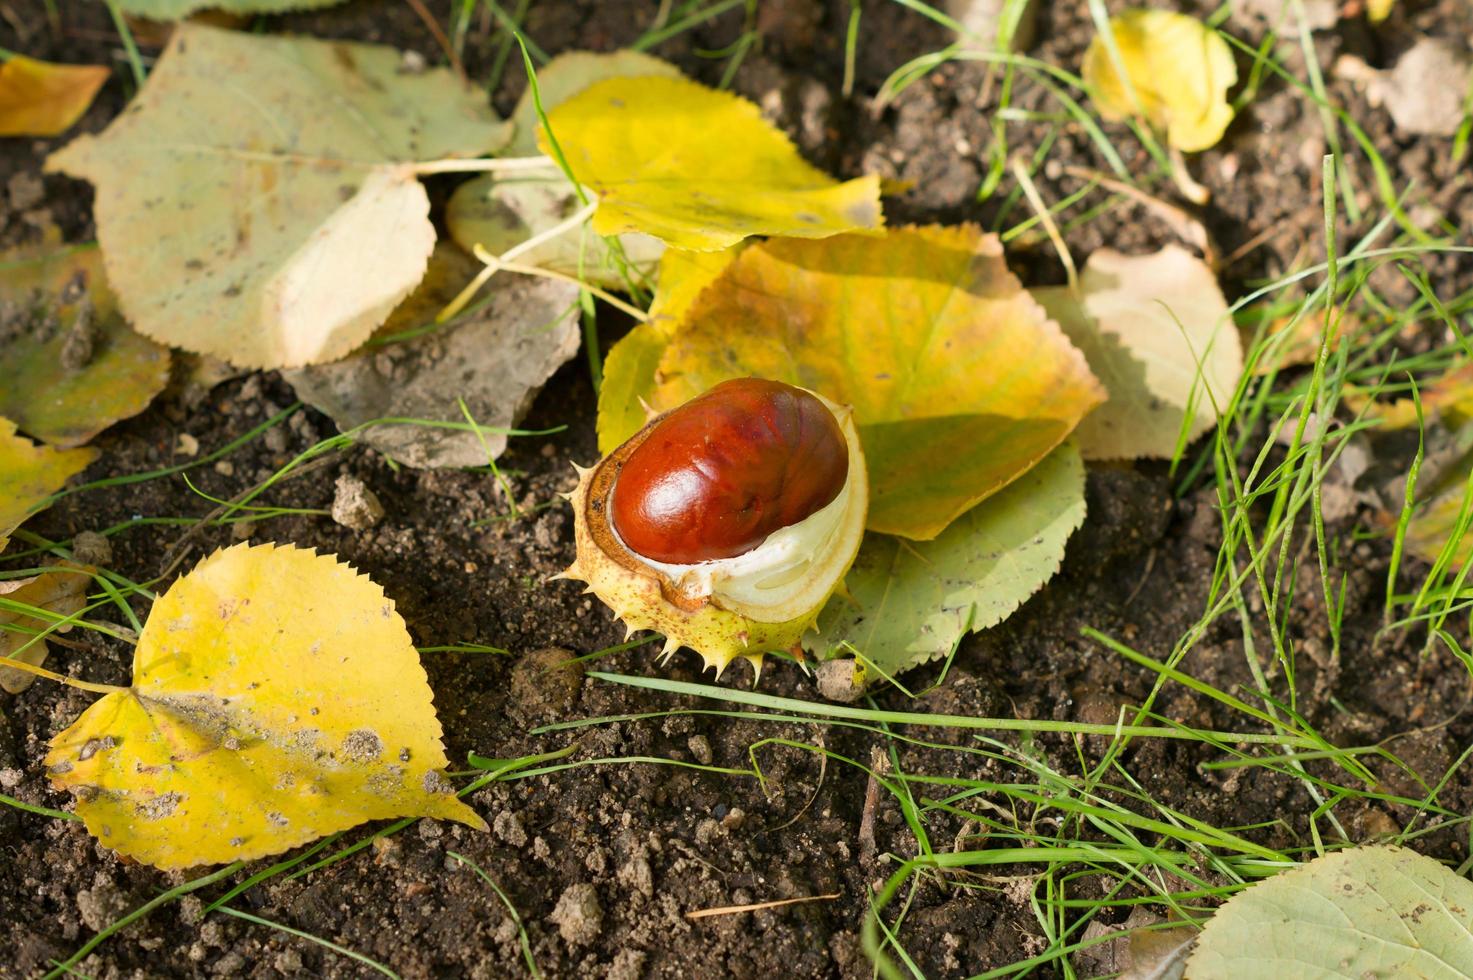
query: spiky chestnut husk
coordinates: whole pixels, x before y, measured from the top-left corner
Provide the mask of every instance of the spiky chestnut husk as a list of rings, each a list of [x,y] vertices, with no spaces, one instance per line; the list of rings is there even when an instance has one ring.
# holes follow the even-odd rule
[[[848,471],[836,502],[842,500],[842,512],[825,554],[813,556],[813,564],[772,603],[752,604],[717,595],[691,596],[676,581],[624,545],[611,526],[610,499],[622,466],[669,414],[653,417],[645,427],[590,469],[574,466],[579,475],[578,487],[568,496],[574,511],[577,556],[572,566],[556,577],[587,582],[585,592],[597,595],[625,623],[628,636],[639,630],[653,630],[666,636],[661,658],[667,660],[682,645],[697,651],[718,676],[737,658],[749,660],[759,675],[765,651],[778,650],[800,651],[801,636],[815,625],[818,613],[841,584],[859,549],[867,513],[868,489],[863,452],[850,410],[810,391],[837,421],[848,451]]]

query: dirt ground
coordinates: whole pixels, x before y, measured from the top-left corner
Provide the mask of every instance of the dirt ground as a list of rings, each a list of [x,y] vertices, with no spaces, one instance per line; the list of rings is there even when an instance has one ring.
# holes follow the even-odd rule
[[[521,976],[524,970],[515,924],[482,880],[448,855],[457,851],[486,868],[522,913],[537,963],[548,977],[859,977],[871,974],[857,937],[872,889],[894,866],[861,854],[858,838],[866,777],[807,752],[772,747],[761,758],[769,782],[648,764],[591,765],[489,787],[471,798],[494,832],[425,821],[332,868],[248,890],[236,906],[373,957],[407,978]],[[564,746],[574,734],[528,735],[549,721],[679,708],[678,699],[543,670],[547,646],[585,654],[623,641],[608,612],[569,583],[542,584],[573,558],[571,515],[555,506],[518,521],[494,521],[507,507],[484,474],[393,469],[372,451],[358,448],[268,494],[270,504],[325,509],[338,473],[360,476],[381,499],[388,515],[373,529],[353,532],[325,517],[282,517],[247,530],[253,541],[281,540],[339,555],[383,584],[421,645],[488,643],[518,655],[426,654],[450,758],[515,756]],[[945,683],[915,704],[895,691],[879,697],[885,708],[1113,723],[1121,703],[1140,704],[1155,677],[1080,635],[1088,625],[1161,659],[1201,613],[1221,534],[1210,486],[1177,493],[1162,464],[1091,468],[1086,526],[1071,541],[1063,573],[1002,626],[966,640]],[[999,202],[973,203],[990,135],[981,64],[952,63],[876,114],[871,99],[890,70],[949,41],[938,27],[894,2],[864,2],[854,96],[841,95],[846,0],[760,0],[756,14],[765,40],[735,76],[734,88],[759,102],[814,162],[846,178],[869,170],[915,182],[911,193],[886,203],[890,222],[994,220]],[[1423,660],[1419,636],[1376,642],[1389,549],[1368,539],[1353,546],[1341,660],[1331,661],[1322,590],[1307,561],[1291,628],[1300,653],[1300,710],[1337,744],[1367,744],[1413,730],[1392,747],[1426,779],[1437,780],[1473,737],[1466,668],[1444,652]],[[1222,256],[1228,297],[1320,255],[1322,122],[1299,95],[1271,77],[1219,146],[1192,163],[1213,198],[1202,214]],[[182,879],[118,861],[73,824],[0,807],[0,977],[35,977],[117,916]],[[201,902],[190,896],[115,936],[78,967],[88,977],[354,977],[368,968],[303,940],[219,915],[197,922]],[[1231,777],[1199,767],[1209,756],[1199,744],[1137,741],[1123,761],[1148,793],[1191,816],[1281,848],[1306,844],[1313,804],[1298,783],[1254,767]],[[1025,891],[943,889],[928,882],[917,892],[901,938],[928,977],[956,977],[1012,963],[1044,946]],[[101,436],[88,480],[177,464],[183,434],[209,453],[296,400],[275,373],[228,380],[194,408],[173,396]],[[503,460],[521,503],[536,507],[574,484],[570,463],[595,459],[594,396],[582,358],[561,369],[535,404],[527,426],[567,428],[554,436],[515,440]],[[62,4],[62,33],[50,30],[40,0],[0,0],[0,45],[52,60],[114,63],[119,69],[79,129],[97,131],[124,105],[128,86],[115,35],[100,4]],[[582,730],[578,759],[641,755],[745,767],[749,744],[776,731],[771,725],[681,715]],[[26,802],[64,808],[71,801],[47,788],[41,761],[46,740],[76,717],[91,697],[41,682],[19,697],[0,696],[0,789]],[[1404,138],[1346,82],[1328,81],[1406,186],[1462,229],[1473,225],[1473,186],[1449,165],[1449,140]],[[212,509],[177,479],[159,479],[69,496],[31,525],[57,539],[143,517],[204,515]],[[525,27],[546,51],[619,48],[641,34],[657,5],[627,0],[537,0]],[[405,2],[356,0],[322,13],[264,19],[268,29],[390,43],[436,58],[440,49]],[[230,498],[336,430],[328,419],[305,409],[195,477],[203,492]],[[1414,4],[1395,30],[1374,36],[1357,20],[1314,36],[1321,65],[1349,52],[1383,65],[1417,32],[1464,39],[1473,33],[1473,12],[1460,0]],[[138,581],[187,568],[239,531],[143,524],[112,536],[112,568]],[[0,210],[0,245],[34,244],[53,221],[68,242],[93,238],[88,186],[48,175],[44,201]],[[1127,204],[1069,232],[1068,244],[1079,258],[1102,245],[1139,252],[1175,238],[1148,209]],[[1084,2],[1041,0],[1033,56],[1074,69],[1093,31]],[[1235,618],[1213,626],[1182,668],[1226,690],[1251,682]],[[740,8],[654,49],[696,77],[715,84],[724,64],[701,54],[730,44],[743,28]],[[127,683],[129,648],[92,634],[50,661],[94,681]],[[1054,200],[1081,186],[1066,168],[1104,169],[1086,135],[1068,129],[1052,148],[1039,187]],[[1226,708],[1172,685],[1155,704],[1163,715],[1199,727],[1242,727]],[[58,141],[0,141],[0,186],[36,173]],[[905,749],[908,770],[1012,779],[957,753]],[[876,739],[849,729],[786,728],[781,733],[866,761]],[[914,854],[915,845],[895,803],[882,798],[875,825],[879,853]],[[693,922],[688,910],[835,892],[839,898]],[[816,699],[815,683],[794,665],[773,664],[761,680],[766,693]],[[1008,254],[1029,284],[1062,278],[1046,241]],[[1444,259],[1430,271],[1444,296],[1473,287],[1473,263]],[[1390,806],[1338,814],[1367,837],[1410,816]],[[601,659],[600,670],[657,674],[649,645]],[[472,30],[465,61],[473,78],[485,75],[495,40]],[[1467,840],[1445,833],[1422,840],[1420,850],[1451,860],[1467,857]],[[1078,769],[1075,742],[1059,736],[1037,744],[1061,770]],[[1014,105],[1052,112],[1044,90],[1020,82]],[[1043,127],[1009,126],[1016,153],[1032,154]],[[605,350],[629,324],[605,308],[599,322]],[[510,69],[494,103],[507,113],[524,82]],[[664,673],[697,681],[699,659],[682,652]],[[1263,38],[1260,22],[1235,18],[1228,27],[1251,44]],[[1450,809],[1473,808],[1467,781],[1442,797]],[[933,840],[949,847],[960,823],[937,823]],[[1358,512],[1331,529],[1345,535],[1368,518]],[[751,677],[740,664],[722,682],[747,687]],[[1386,771],[1387,786],[1412,791],[1406,774]]]

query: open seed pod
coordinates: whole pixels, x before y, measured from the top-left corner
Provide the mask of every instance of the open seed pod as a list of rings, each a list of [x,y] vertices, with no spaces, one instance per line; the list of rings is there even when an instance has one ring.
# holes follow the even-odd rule
[[[719,675],[735,657],[747,658],[759,672],[765,651],[795,649],[854,561],[863,533],[869,499],[863,454],[850,409],[804,389],[773,381],[749,378],[726,382],[656,418],[591,469],[579,469],[580,483],[570,498],[575,512],[576,560],[560,577],[584,581],[633,631],[647,629],[665,634],[665,658],[682,645],[696,650]]]

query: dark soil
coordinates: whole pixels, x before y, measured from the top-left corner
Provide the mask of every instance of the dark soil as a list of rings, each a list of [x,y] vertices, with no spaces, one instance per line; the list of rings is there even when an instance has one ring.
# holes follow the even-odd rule
[[[768,783],[649,764],[591,765],[489,787],[471,798],[494,832],[425,821],[331,868],[248,890],[236,906],[370,956],[409,978],[514,976],[524,971],[515,925],[484,882],[448,855],[454,850],[488,869],[524,917],[538,966],[552,977],[869,977],[857,936],[873,888],[894,866],[860,852],[865,775],[805,751],[768,747],[761,756]],[[559,506],[507,522],[507,505],[485,474],[396,470],[370,450],[354,450],[267,495],[273,505],[327,508],[339,473],[362,477],[388,510],[375,528],[354,532],[324,517],[285,517],[229,529],[141,524],[113,536],[113,569],[136,580],[169,577],[243,535],[313,547],[349,561],[385,587],[421,645],[487,643],[516,656],[429,654],[425,658],[451,757],[510,757],[565,746],[573,734],[527,735],[544,722],[687,707],[675,699],[541,669],[561,658],[547,647],[587,654],[624,639],[608,612],[569,583],[543,584],[572,559],[571,519]],[[1089,477],[1090,520],[1071,542],[1063,573],[1002,626],[967,640],[944,683],[915,706],[893,691],[881,705],[961,714],[1110,722],[1149,694],[1154,677],[1080,634],[1088,625],[1161,659],[1202,612],[1221,527],[1210,488],[1177,494],[1162,465],[1095,467]],[[845,177],[869,170],[915,182],[912,192],[886,204],[891,221],[995,221],[1001,203],[973,204],[990,135],[981,64],[946,65],[876,115],[871,98],[894,67],[949,42],[937,26],[895,3],[864,3],[854,96],[841,96],[845,0],[760,0],[762,44],[737,73],[734,86],[766,108],[815,162]],[[1300,711],[1336,743],[1364,745],[1384,739],[1425,781],[1436,782],[1473,738],[1466,669],[1446,653],[1422,658],[1420,636],[1376,642],[1388,549],[1369,539],[1342,557],[1350,574],[1341,658],[1333,660],[1314,561],[1303,561],[1293,620]],[[1324,137],[1318,115],[1291,89],[1271,77],[1222,143],[1192,165],[1214,197],[1202,214],[1222,257],[1228,296],[1322,254],[1319,176]],[[78,825],[0,807],[0,977],[35,977],[128,909],[184,878],[121,862]],[[218,915],[199,921],[194,897],[162,908],[107,942],[78,968],[90,977],[364,976],[368,968],[300,939]],[[1197,744],[1138,740],[1122,763],[1162,803],[1219,826],[1262,826],[1245,834],[1277,849],[1307,846],[1314,805],[1298,782],[1260,770],[1202,770],[1212,755]],[[917,891],[902,939],[928,977],[953,977],[1005,965],[1045,946],[1024,889],[945,890],[930,882]],[[142,472],[181,462],[181,435],[214,451],[295,400],[289,386],[271,373],[226,381],[193,407],[173,395],[97,439],[103,454],[85,478]],[[515,441],[503,459],[521,505],[542,505],[574,483],[570,462],[595,459],[594,396],[582,360],[564,367],[535,404],[528,426],[567,428],[553,437]],[[63,4],[58,33],[40,0],[0,0],[0,45],[53,60],[115,64],[117,72],[79,128],[98,130],[123,106],[132,85],[102,4]],[[775,732],[773,725],[683,716],[584,729],[577,759],[643,755],[744,767],[749,744]],[[1459,228],[1473,224],[1473,190],[1450,162],[1450,140],[1404,138],[1348,84],[1331,81],[1331,92],[1363,125],[1414,208],[1429,206]],[[70,800],[48,788],[41,761],[47,739],[75,719],[91,697],[42,682],[0,705],[0,789],[28,803],[65,808]],[[204,516],[212,507],[173,477],[68,496],[30,526],[58,540],[141,517]],[[618,48],[640,35],[656,5],[628,0],[541,0],[531,6],[527,30],[547,51]],[[1462,2],[1406,3],[1397,20],[1375,35],[1356,21],[1314,36],[1322,66],[1349,52],[1381,65],[1415,33],[1468,38],[1473,16]],[[266,19],[267,28],[390,43],[436,58],[440,48],[406,3],[357,0],[320,14]],[[335,430],[323,416],[305,411],[193,477],[207,494],[235,496]],[[44,202],[0,210],[0,244],[92,238],[88,186],[46,176]],[[1174,238],[1171,227],[1129,202],[1068,233],[1076,257],[1103,245],[1144,251]],[[1093,31],[1083,3],[1043,0],[1034,57],[1074,69]],[[1181,666],[1224,690],[1251,683],[1237,619],[1223,619]],[[738,9],[655,50],[711,84],[723,63],[700,55],[737,38],[744,14]],[[129,651],[123,644],[73,633],[81,647],[55,650],[51,664],[95,681],[126,683]],[[1064,168],[1105,169],[1085,134],[1068,129],[1052,148],[1039,187],[1053,201],[1081,186]],[[1245,718],[1173,684],[1154,703],[1158,713],[1192,726],[1242,728]],[[962,754],[902,749],[907,771],[1017,779]],[[698,658],[683,652],[662,672],[645,646],[602,659],[600,669],[698,680]],[[28,180],[59,141],[0,142],[0,183]],[[1366,838],[1411,819],[1407,808],[1347,804],[1335,812],[1353,834]],[[780,733],[867,761],[876,739],[845,729],[790,728]],[[894,802],[882,797],[874,825],[879,854],[910,856],[916,846]],[[1048,243],[1024,237],[1009,254],[1030,283],[1061,277]],[[684,914],[700,908],[835,893],[839,899],[693,921]],[[763,674],[762,691],[815,700],[813,681],[781,662]],[[1473,286],[1473,267],[1440,257],[1429,270],[1441,295]],[[468,72],[482,77],[497,37],[475,28],[466,47]],[[1074,741],[1047,737],[1035,743],[1061,771],[1079,769]],[[1445,859],[1466,858],[1467,842],[1448,832],[1421,840],[1419,849]],[[1460,772],[1440,800],[1456,812],[1473,808],[1473,790]],[[1053,112],[1044,90],[1020,81],[1014,106]],[[1012,124],[1014,153],[1031,155],[1044,130]],[[494,102],[508,112],[524,82],[510,70]],[[1408,774],[1387,768],[1385,789],[1423,796]],[[604,346],[628,327],[607,309],[599,317]],[[937,818],[930,830],[939,850],[962,828]],[[1148,157],[1114,129],[1129,164],[1145,169]],[[1263,25],[1248,19],[1229,26],[1254,44]],[[1346,537],[1369,516],[1362,511],[1329,530]],[[1355,154],[1357,187],[1374,188],[1365,159]],[[744,667],[722,683],[749,685]]]

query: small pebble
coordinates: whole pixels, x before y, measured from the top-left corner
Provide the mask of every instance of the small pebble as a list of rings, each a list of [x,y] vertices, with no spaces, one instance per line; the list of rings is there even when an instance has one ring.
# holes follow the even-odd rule
[[[602,927],[603,912],[595,886],[590,883],[575,883],[564,890],[550,918],[557,926],[564,940],[574,946],[591,944],[599,935]]]
[[[375,494],[361,479],[346,473],[339,476],[336,483],[335,494],[331,509],[331,517],[337,524],[356,530],[366,530],[378,524],[385,515],[384,508]]]
[[[97,566],[106,566],[112,561],[113,551],[110,540],[97,532],[85,531],[75,535],[72,544],[73,558],[79,563]]]
[[[706,736],[698,734],[690,737],[687,743],[689,749],[696,760],[703,765],[711,765],[714,757],[712,748]]]

